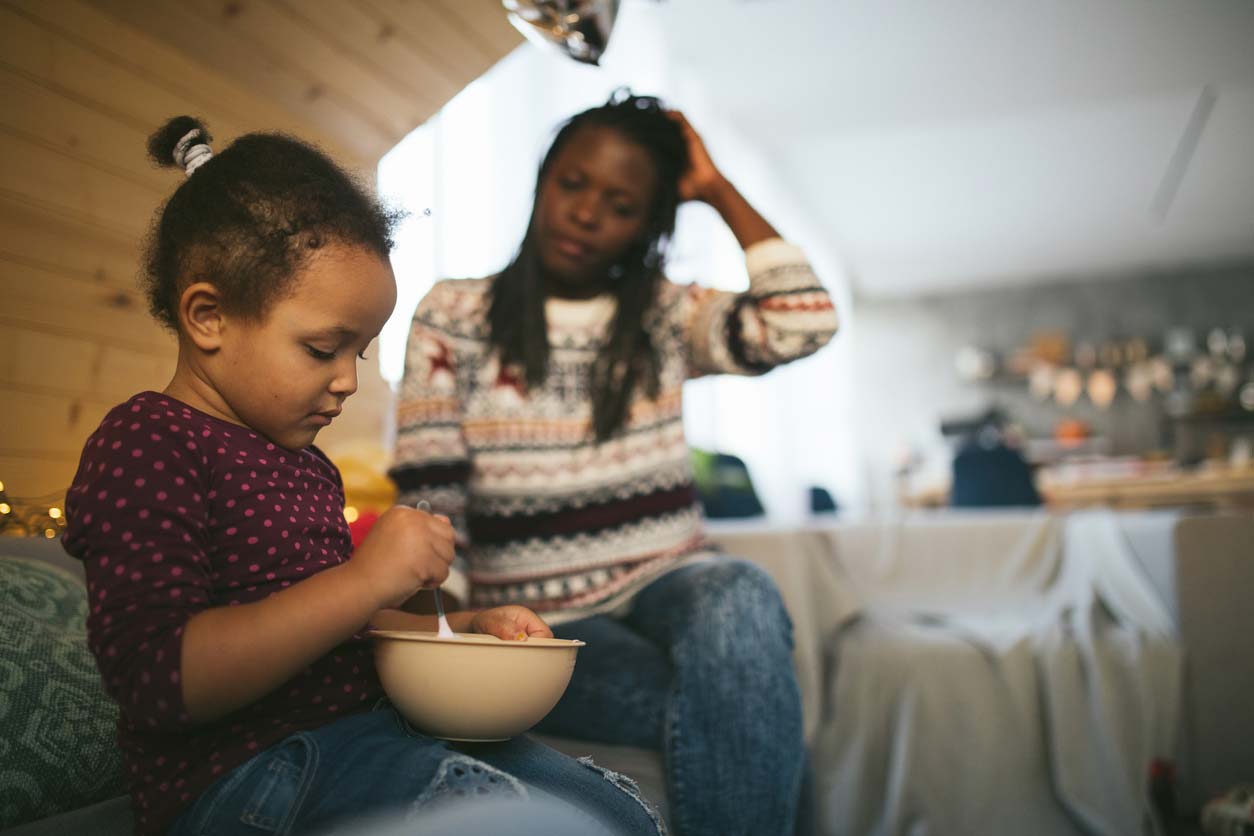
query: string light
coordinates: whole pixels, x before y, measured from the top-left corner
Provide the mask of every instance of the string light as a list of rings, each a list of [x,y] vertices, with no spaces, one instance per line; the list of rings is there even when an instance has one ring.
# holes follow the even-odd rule
[[[346,521],[350,524],[356,522],[359,517],[359,511],[353,506],[346,506],[344,510],[344,514]]]
[[[42,537],[54,540],[66,527],[67,522],[63,504],[64,492],[29,498],[7,495],[5,482],[0,481],[0,534],[11,536]]]

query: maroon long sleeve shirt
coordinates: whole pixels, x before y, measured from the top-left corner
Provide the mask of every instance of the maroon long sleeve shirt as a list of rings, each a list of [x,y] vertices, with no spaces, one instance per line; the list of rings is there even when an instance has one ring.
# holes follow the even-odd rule
[[[180,682],[182,638],[187,621],[204,609],[255,602],[350,558],[352,548],[339,470],[315,447],[294,451],[278,447],[249,429],[214,418],[168,396],[147,391],[114,408],[87,442],[67,500],[66,550],[84,562],[90,603],[88,637],[107,690],[120,706],[119,741],[127,768],[138,834],[160,834],[214,781],[287,736],[372,707],[382,694],[368,640],[355,636],[258,701],[212,724],[193,724],[187,715]]]

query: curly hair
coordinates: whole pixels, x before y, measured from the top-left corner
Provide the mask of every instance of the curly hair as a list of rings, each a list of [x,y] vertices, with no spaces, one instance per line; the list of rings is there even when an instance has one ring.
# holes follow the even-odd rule
[[[297,139],[279,134],[257,133],[245,135],[198,167],[161,207],[147,238],[142,279],[151,314],[165,326],[177,332],[179,298],[186,287],[197,281],[209,281],[219,290],[224,311],[250,319],[264,319],[270,305],[289,290],[297,272],[317,250],[330,243],[361,245],[386,259],[393,246],[392,234],[400,215],[389,211],[324,153]],[[174,157],[179,145],[208,144],[213,139],[204,123],[188,115],[171,119],[148,139],[149,158],[159,166],[182,167]]]
[[[501,362],[521,365],[528,385],[541,385],[546,376],[549,356],[543,275],[535,238],[536,210],[543,181],[560,151],[588,126],[610,128],[646,150],[654,167],[657,185],[643,236],[617,261],[612,289],[617,298],[616,312],[609,337],[599,352],[591,371],[593,427],[597,441],[605,441],[621,428],[634,390],[642,385],[650,398],[658,396],[660,363],[649,328],[650,311],[662,272],[679,205],[679,180],[689,164],[687,147],[679,126],[667,116],[659,100],[620,89],[603,105],[579,113],[561,125],[540,166],[536,186],[536,199],[526,234],[516,256],[493,280],[488,316],[491,344],[500,351]]]

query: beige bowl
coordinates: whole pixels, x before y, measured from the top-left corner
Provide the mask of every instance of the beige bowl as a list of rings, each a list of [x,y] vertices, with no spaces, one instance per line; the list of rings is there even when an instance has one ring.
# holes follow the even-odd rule
[[[459,633],[456,639],[439,638],[435,632],[374,630],[370,634],[375,640],[376,666],[384,688],[391,701],[416,728],[433,736],[451,740],[481,742],[505,740],[524,732],[540,721],[557,703],[570,681],[578,648],[585,643],[573,640],[530,638],[525,641],[504,641],[488,635]]]

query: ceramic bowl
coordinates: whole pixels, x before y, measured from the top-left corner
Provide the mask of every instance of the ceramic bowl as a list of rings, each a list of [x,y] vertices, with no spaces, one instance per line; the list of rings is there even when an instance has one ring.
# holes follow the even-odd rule
[[[439,638],[435,632],[375,630],[370,633],[375,642],[376,667],[388,697],[410,723],[425,734],[451,740],[481,742],[507,740],[533,727],[556,705],[570,681],[578,649],[585,643],[573,640],[530,638],[525,641],[505,641],[489,635],[459,633],[455,639]]]

